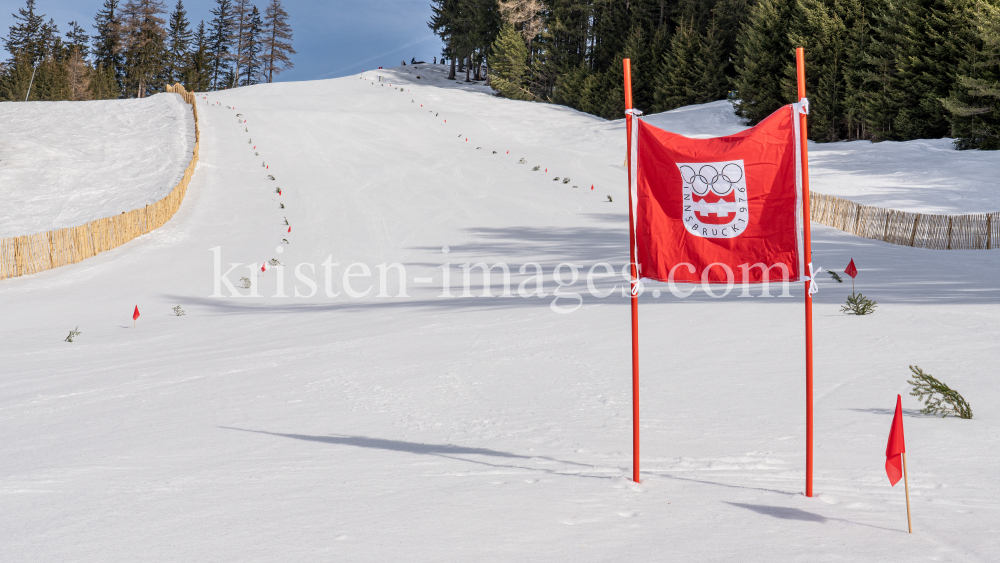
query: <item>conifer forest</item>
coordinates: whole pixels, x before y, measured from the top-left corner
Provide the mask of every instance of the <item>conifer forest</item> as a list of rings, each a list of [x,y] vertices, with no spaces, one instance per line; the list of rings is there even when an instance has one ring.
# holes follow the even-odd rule
[[[443,39],[443,56],[451,60],[453,78],[488,80],[498,95],[510,98],[560,104],[609,119],[623,118],[624,104],[622,58],[631,58],[634,106],[648,113],[729,98],[739,116],[754,125],[784,104],[796,101],[795,47],[805,48],[811,139],[822,143],[849,140],[876,141],[952,137],[958,149],[1000,149],[1000,2],[986,0],[433,0],[430,27]]]
[[[45,16],[36,0],[28,0],[14,15],[14,22],[3,41],[10,58],[0,64],[0,101],[48,101],[141,98],[162,91],[169,85],[180,82],[187,90],[202,91],[272,82],[275,76],[293,66],[292,30],[282,0],[263,0],[260,8],[248,0],[213,0],[212,21],[190,22],[182,0],[170,8],[160,0],[104,0],[92,23],[71,21],[61,30],[54,20]]]

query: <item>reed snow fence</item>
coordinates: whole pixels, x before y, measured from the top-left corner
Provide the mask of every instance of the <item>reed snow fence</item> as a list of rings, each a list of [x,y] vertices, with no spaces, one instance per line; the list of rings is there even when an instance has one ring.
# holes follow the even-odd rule
[[[812,192],[810,196],[810,212],[812,221],[862,237],[899,245],[930,249],[993,249],[1000,238],[1000,212],[963,215],[939,215],[914,213],[863,205],[844,199]]]
[[[197,106],[194,93],[186,91],[182,85],[167,86],[167,92],[179,94],[191,106],[195,125],[195,142],[192,156],[179,183],[162,199],[146,206],[113,216],[93,220],[79,226],[59,229],[23,236],[0,238],[0,279],[22,276],[77,262],[122,245],[165,224],[180,207],[199,158],[200,134]]]

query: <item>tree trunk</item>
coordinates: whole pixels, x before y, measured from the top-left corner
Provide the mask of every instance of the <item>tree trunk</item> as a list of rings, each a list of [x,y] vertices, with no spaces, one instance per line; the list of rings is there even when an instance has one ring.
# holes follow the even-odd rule
[[[470,82],[471,59],[471,58],[472,57],[467,57],[466,63],[466,77],[465,82]]]
[[[450,61],[450,72],[448,78],[450,80],[454,80],[456,76],[456,60],[452,54]]]

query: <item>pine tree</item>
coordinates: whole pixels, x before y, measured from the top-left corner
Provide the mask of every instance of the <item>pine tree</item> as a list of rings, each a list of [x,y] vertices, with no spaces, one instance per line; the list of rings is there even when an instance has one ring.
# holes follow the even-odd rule
[[[442,55],[450,60],[449,80],[454,80],[456,75],[457,40],[456,33],[456,23],[459,17],[459,11],[460,0],[432,0],[431,4],[432,18],[427,24],[441,39],[445,46]]]
[[[119,8],[120,0],[105,0],[101,10],[96,13],[94,27],[98,34],[92,36],[93,44],[94,65],[99,75],[92,83],[91,89],[95,99],[107,99],[111,92],[115,93],[115,99],[123,92],[124,78],[124,58],[122,54],[121,41],[119,33],[122,27],[121,16]],[[113,89],[107,81],[108,75],[114,83]]]
[[[75,21],[68,22],[72,30],[66,33],[66,49],[71,53],[75,48],[80,59],[86,63],[89,57],[90,51],[89,46],[90,38],[85,29]]]
[[[908,12],[904,27],[908,41],[903,45],[905,57],[900,64],[899,89],[909,95],[894,120],[894,128],[903,139],[944,137],[949,134],[948,114],[940,100],[948,97],[957,80],[957,70],[965,54],[976,49],[970,2],[966,0],[907,0]]]
[[[185,81],[185,72],[189,65],[190,50],[192,35],[187,18],[187,13],[183,5],[182,0],[178,0],[174,11],[170,17],[166,43],[167,53],[165,69],[166,81],[171,85],[175,83]]]
[[[193,92],[200,92],[209,90],[212,83],[212,58],[210,48],[209,39],[206,32],[204,19],[199,24],[194,40],[187,66],[184,70],[184,77],[183,82],[186,89]]]
[[[273,75],[295,67],[288,56],[296,53],[291,44],[292,38],[292,30],[288,22],[288,14],[284,9],[280,0],[270,0],[265,12],[263,30],[263,59],[264,63],[263,72],[267,79],[267,83],[273,82]]]
[[[128,0],[122,11],[122,23],[120,31],[121,43],[120,49],[124,56],[125,68],[125,95],[135,92],[135,97],[142,98],[163,87],[165,62],[167,57],[165,44],[166,32],[163,26],[166,21],[159,16],[167,11],[161,0]]]
[[[836,141],[842,139],[845,125],[844,110],[844,100],[846,89],[844,78],[845,51],[847,31],[843,16],[837,11],[847,2],[839,2],[830,7],[821,0],[797,0],[796,9],[789,25],[788,39],[793,48],[803,47],[807,58],[806,89],[810,101],[809,132],[810,139],[822,141]],[[793,101],[797,99],[797,78],[794,58],[790,56],[786,58],[784,70],[784,99]]]
[[[493,46],[489,61],[490,85],[501,97],[519,100],[531,100],[536,98],[527,87],[526,79],[528,72],[528,50],[521,33],[516,32],[512,23],[506,23],[502,28]]]
[[[26,53],[29,61],[38,61],[50,53],[48,44],[49,40],[46,38],[47,28],[44,22],[44,15],[35,14],[35,0],[26,0],[26,6],[19,9],[17,14],[12,14],[15,21],[10,27],[8,36],[4,39],[4,47],[11,55],[12,62],[19,53]]]
[[[687,105],[705,103],[725,98],[727,91],[726,64],[723,59],[723,52],[714,25],[708,28],[705,33],[699,33],[690,19],[676,29],[672,38],[670,52],[664,56],[664,63],[655,91],[655,108],[659,111],[668,110]]]
[[[734,104],[736,113],[751,125],[755,125],[782,106],[795,100],[789,98],[782,84],[789,57],[794,57],[793,48],[786,33],[792,18],[792,3],[784,0],[760,0],[751,10],[749,20],[738,37],[735,61],[736,77],[733,84],[737,100]]]
[[[216,7],[210,11],[214,16],[209,34],[209,40],[212,71],[212,89],[217,90],[220,83],[220,78],[224,79],[228,68],[228,61],[231,55],[230,50],[233,44],[234,24],[234,8],[231,0],[216,0]]]
[[[957,84],[949,97],[941,101],[949,114],[949,120],[954,136],[956,149],[969,149],[1000,150],[1000,9],[987,1],[980,1],[976,3],[974,24],[981,47],[967,52],[958,70]]]
[[[248,18],[247,24],[244,30],[244,36],[240,43],[243,50],[241,56],[244,68],[244,76],[240,85],[245,86],[259,83],[262,75],[263,65],[261,58],[261,53],[263,49],[261,38],[263,31],[263,24],[260,12],[257,7],[253,6]]]

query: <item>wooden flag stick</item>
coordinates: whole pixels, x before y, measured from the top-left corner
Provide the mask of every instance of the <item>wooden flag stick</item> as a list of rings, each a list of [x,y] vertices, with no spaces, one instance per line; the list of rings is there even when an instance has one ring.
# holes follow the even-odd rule
[[[912,525],[910,507],[910,503],[908,489],[908,484],[905,452],[901,453],[903,466],[904,486],[906,499],[907,513],[908,526],[908,530],[912,535]]]

